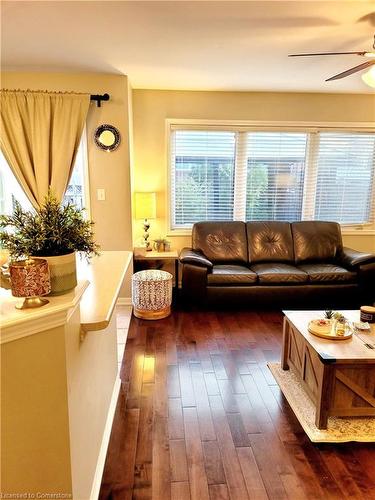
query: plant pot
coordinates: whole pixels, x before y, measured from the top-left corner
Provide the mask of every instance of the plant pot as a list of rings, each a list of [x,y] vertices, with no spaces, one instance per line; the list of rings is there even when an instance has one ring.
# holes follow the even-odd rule
[[[47,260],[49,266],[51,283],[51,293],[48,295],[58,295],[63,294],[75,288],[77,284],[76,267],[76,252],[72,252],[68,254],[56,256],[43,256],[38,257]],[[32,258],[38,258],[37,256]]]

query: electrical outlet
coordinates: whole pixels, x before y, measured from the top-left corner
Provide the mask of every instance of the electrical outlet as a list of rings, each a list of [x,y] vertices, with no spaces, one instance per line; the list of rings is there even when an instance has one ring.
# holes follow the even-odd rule
[[[105,189],[97,189],[97,200],[100,201],[105,201],[106,198],[105,193]]]

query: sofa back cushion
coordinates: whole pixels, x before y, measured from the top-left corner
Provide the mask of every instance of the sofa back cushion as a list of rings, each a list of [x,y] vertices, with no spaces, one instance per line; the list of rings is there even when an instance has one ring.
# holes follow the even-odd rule
[[[225,262],[247,262],[247,248],[246,227],[244,222],[230,221],[207,221],[194,224],[192,232],[192,249],[201,251],[212,263]]]
[[[342,241],[340,225],[335,222],[312,221],[292,222],[292,232],[294,244],[295,263],[312,262],[332,262],[342,250]]]
[[[290,222],[264,221],[261,222],[247,222],[246,226],[247,228],[248,250],[250,263],[267,262],[294,262],[294,256],[293,243]]]

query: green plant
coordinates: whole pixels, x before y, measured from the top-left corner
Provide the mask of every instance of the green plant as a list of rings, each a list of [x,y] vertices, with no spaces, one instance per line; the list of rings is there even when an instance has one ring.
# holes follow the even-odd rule
[[[12,216],[0,215],[0,246],[9,250],[10,256],[14,259],[31,256],[54,256],[67,254],[74,251],[82,252],[88,259],[94,255],[98,255],[99,247],[94,241],[93,222],[84,219],[83,210],[70,204],[64,205],[60,204],[50,192],[46,197],[43,205],[34,212],[23,210],[19,202],[15,202]]]
[[[331,310],[325,310],[325,317],[328,319],[334,319],[340,322],[345,321],[345,319],[344,315],[337,311]]]
[[[337,320],[339,322],[344,322],[345,320],[345,316],[341,313],[336,311],[333,316],[333,318]]]

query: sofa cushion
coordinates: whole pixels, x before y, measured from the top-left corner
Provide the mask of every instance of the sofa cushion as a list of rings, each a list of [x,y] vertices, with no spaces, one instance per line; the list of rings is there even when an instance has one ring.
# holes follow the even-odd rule
[[[307,262],[331,262],[342,252],[342,245],[341,230],[339,224],[334,222],[310,221],[304,221],[300,222],[295,222],[291,224],[293,237],[295,261],[296,264]]]
[[[228,221],[210,221],[206,222],[200,222],[193,225],[192,236],[192,245],[194,250],[199,250],[213,263],[227,262],[240,263],[247,263],[248,258],[247,249],[246,227],[244,222]]]
[[[252,271],[248,268],[244,266],[231,264],[226,264],[224,265],[214,265],[211,273],[207,274],[208,285],[249,285],[257,283],[257,275]]]
[[[292,265],[281,263],[265,263],[259,264],[251,265],[251,270],[257,274],[260,283],[268,284],[297,283],[306,283],[308,280],[308,275],[302,270]]]
[[[247,222],[246,226],[247,232],[249,260],[250,263],[267,262],[294,262],[293,242],[290,223],[288,222],[265,221],[263,222]]]
[[[312,263],[308,264],[298,265],[298,268],[307,273],[310,281],[320,283],[345,282],[352,282],[356,281],[356,273],[348,270],[342,267],[335,264],[323,263]]]

